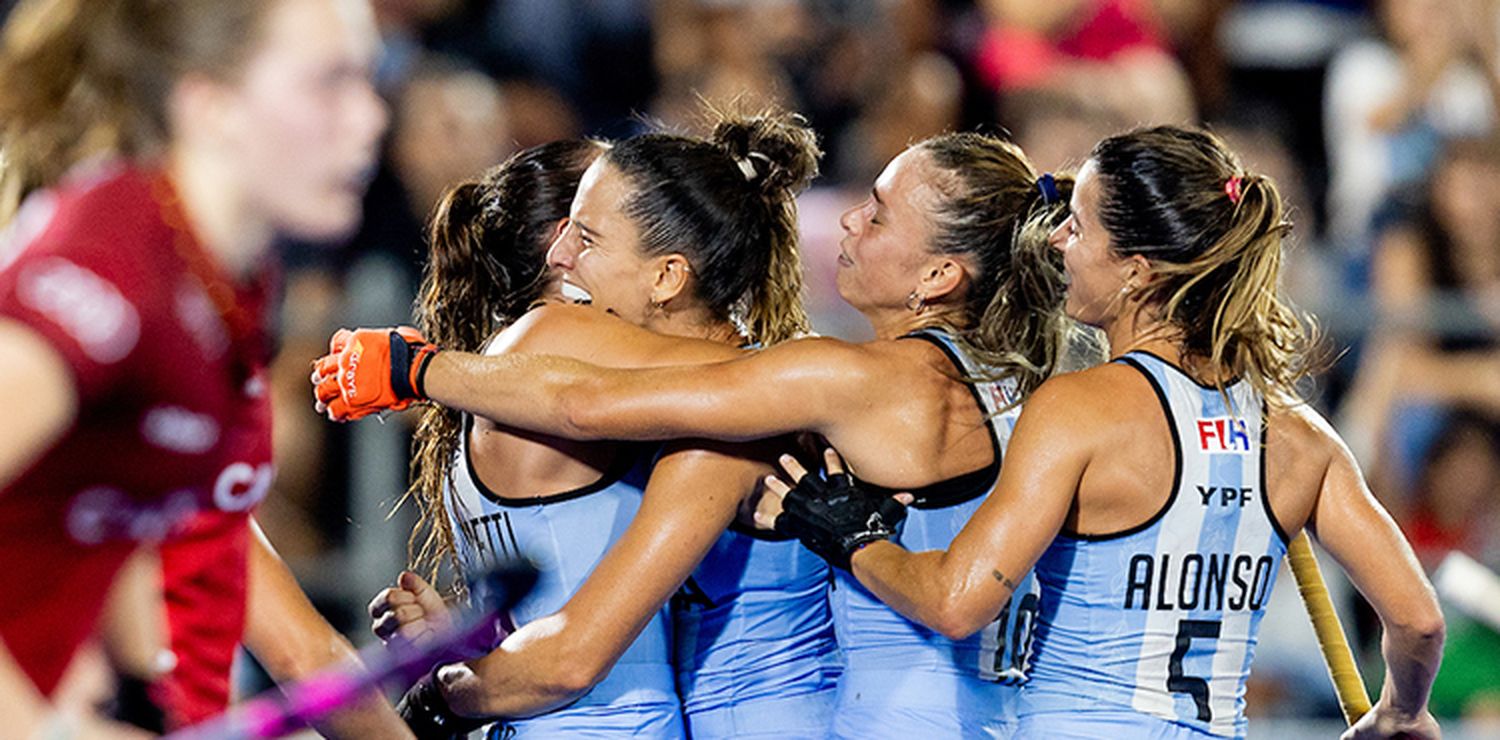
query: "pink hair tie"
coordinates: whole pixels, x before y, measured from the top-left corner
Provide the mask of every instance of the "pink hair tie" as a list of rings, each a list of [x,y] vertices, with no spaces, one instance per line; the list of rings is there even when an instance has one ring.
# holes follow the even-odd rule
[[[1238,205],[1242,196],[1242,177],[1235,176],[1228,179],[1224,185],[1224,192],[1229,199],[1233,204]]]

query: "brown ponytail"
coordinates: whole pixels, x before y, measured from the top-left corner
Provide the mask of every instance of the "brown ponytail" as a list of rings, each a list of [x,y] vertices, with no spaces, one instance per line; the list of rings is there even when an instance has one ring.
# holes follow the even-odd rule
[[[973,133],[944,134],[919,143],[916,147],[928,153],[934,165],[951,178],[948,186],[940,189],[940,201],[935,214],[936,232],[932,246],[937,253],[969,256],[974,269],[973,281],[959,315],[962,325],[950,327],[976,362],[989,369],[985,379],[1013,378],[1023,399],[1053,372],[1065,340],[1067,322],[1061,311],[1064,294],[1059,256],[1047,243],[1048,234],[1066,218],[1073,180],[1067,176],[1052,176],[1049,189],[1040,184],[1038,175],[1019,147],[996,137]]]
[[[568,215],[570,204],[585,170],[603,150],[603,145],[584,139],[543,144],[523,151],[485,173],[481,178],[456,184],[442,196],[429,226],[429,256],[416,304],[417,323],[428,340],[447,348],[471,352],[481,351],[495,333],[519,317],[542,297],[547,287],[545,256],[558,223]],[[443,560],[453,557],[455,540],[446,511],[445,491],[463,432],[462,413],[434,405],[425,410],[414,435],[411,483],[405,498],[416,500],[420,514],[410,542],[412,566],[435,576]]]
[[[1101,220],[1116,253],[1145,255],[1152,262],[1153,280],[1137,292],[1146,303],[1161,306],[1163,319],[1181,331],[1183,355],[1206,361],[1221,379],[1246,378],[1273,404],[1293,402],[1299,397],[1295,385],[1317,368],[1315,326],[1292,308],[1279,293],[1283,242],[1290,230],[1279,191],[1268,177],[1246,172],[1221,140],[1207,132],[1160,126],[1102,140],[1091,156],[1101,176]]]

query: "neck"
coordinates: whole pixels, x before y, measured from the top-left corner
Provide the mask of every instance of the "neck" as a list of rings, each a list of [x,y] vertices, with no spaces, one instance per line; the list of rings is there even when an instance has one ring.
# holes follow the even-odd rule
[[[713,316],[707,310],[691,309],[658,313],[645,322],[644,327],[659,334],[698,339],[702,339],[735,346],[742,344],[746,340],[731,322],[724,321]]]
[[[1189,356],[1183,352],[1183,334],[1180,328],[1150,316],[1150,312],[1136,305],[1135,310],[1126,312],[1114,321],[1102,327],[1108,341],[1110,358],[1117,358],[1131,351],[1147,351],[1181,368],[1196,380],[1205,383],[1215,383],[1229,374],[1209,365],[1208,358],[1195,355]]]
[[[273,233],[269,225],[255,216],[233,185],[233,178],[225,176],[225,170],[211,157],[188,153],[175,152],[167,158],[166,171],[180,199],[183,211],[197,238],[232,279],[240,280],[251,274],[271,245]]]
[[[881,311],[870,310],[862,312],[872,325],[876,338],[880,340],[896,339],[918,330],[935,326],[962,327],[965,323],[955,310],[938,306],[927,306],[918,312],[903,308],[899,310]]]

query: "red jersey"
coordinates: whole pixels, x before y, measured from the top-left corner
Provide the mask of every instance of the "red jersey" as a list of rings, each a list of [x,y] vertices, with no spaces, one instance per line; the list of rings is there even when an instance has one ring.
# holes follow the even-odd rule
[[[194,655],[179,645],[185,603],[199,622],[217,624],[231,652],[244,622],[245,532],[249,510],[267,493],[272,477],[270,427],[264,375],[265,343],[256,312],[225,300],[235,292],[188,230],[170,185],[161,174],[114,163],[30,197],[0,242],[0,316],[22,323],[49,342],[70,369],[79,404],[75,422],[40,459],[0,493],[0,564],[25,578],[31,590],[22,608],[0,610],[0,638],[42,692],[50,694],[78,646],[93,630],[113,576],[136,545],[174,536],[200,545],[163,547],[169,610],[181,670],[194,671]]]

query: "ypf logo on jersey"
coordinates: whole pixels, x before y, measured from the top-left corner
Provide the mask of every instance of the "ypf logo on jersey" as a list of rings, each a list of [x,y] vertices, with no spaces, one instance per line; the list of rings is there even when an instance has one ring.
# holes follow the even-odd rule
[[[1196,420],[1197,437],[1200,451],[1211,452],[1251,453],[1252,449],[1246,421],[1241,418],[1224,416]]]

